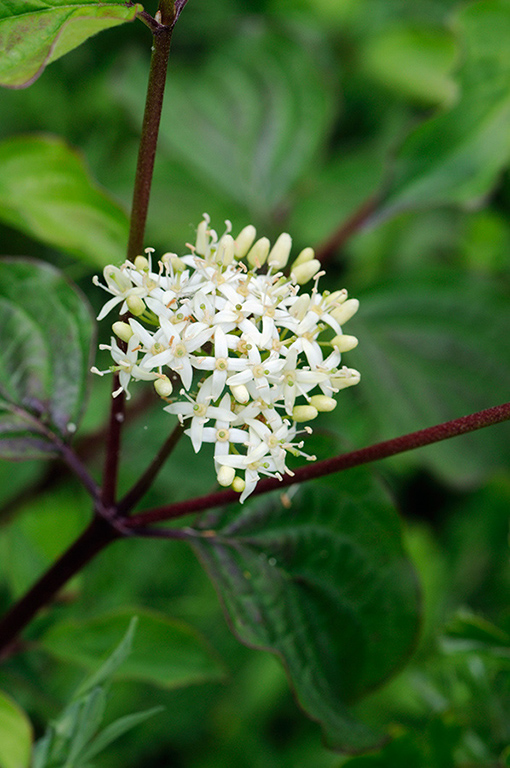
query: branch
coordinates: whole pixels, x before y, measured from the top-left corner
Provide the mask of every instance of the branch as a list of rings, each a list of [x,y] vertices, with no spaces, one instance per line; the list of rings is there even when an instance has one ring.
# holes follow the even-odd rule
[[[274,477],[259,481],[252,495],[257,495],[358,466],[422,447],[489,426],[510,420],[510,403],[507,403],[386,441],[305,466],[297,470],[293,476],[286,476],[280,481]],[[232,490],[224,490],[170,505],[154,508],[132,517],[125,522],[126,527],[137,531],[140,527],[173,519],[196,512],[237,502],[239,495]]]
[[[341,249],[351,236],[357,232],[363,226],[376,210],[380,200],[380,194],[374,194],[361,204],[354,212],[327,240],[320,244],[316,250],[315,256],[324,265]]]

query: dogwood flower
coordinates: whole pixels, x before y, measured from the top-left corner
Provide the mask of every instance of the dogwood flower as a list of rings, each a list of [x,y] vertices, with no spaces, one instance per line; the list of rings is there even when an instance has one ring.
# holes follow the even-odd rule
[[[360,303],[349,298],[346,290],[320,292],[318,285],[324,273],[311,247],[303,249],[289,268],[290,276],[284,273],[292,248],[291,236],[283,232],[272,247],[266,237],[256,239],[256,229],[248,224],[234,240],[229,221],[221,237],[210,226],[209,217],[205,213],[194,243],[183,256],[165,252],[153,269],[153,248],[124,265],[105,267],[103,285],[96,277],[93,281],[111,295],[97,318],[102,319],[117,306],[121,319],[113,323],[112,344],[100,346],[110,352],[114,364],[107,370],[91,369],[99,375],[118,371],[120,387],[113,393],[128,392],[131,381],[149,380],[165,403],[164,410],[186,424],[185,434],[190,437],[195,453],[208,443],[214,446],[214,465],[219,485],[230,486],[240,493],[241,503],[253,492],[261,475],[281,478],[290,472],[286,463],[288,454],[316,459],[303,452],[304,441],[298,438],[297,424],[334,410],[336,393],[359,382],[359,371],[340,365],[341,354],[357,345],[356,337],[343,334],[343,326],[356,312]],[[314,279],[310,293],[301,286]]]

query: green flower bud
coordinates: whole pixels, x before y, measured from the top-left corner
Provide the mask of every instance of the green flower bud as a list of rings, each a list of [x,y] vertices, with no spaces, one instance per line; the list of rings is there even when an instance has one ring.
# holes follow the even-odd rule
[[[238,493],[242,493],[244,491],[245,487],[245,482],[241,477],[237,476],[235,476],[231,484],[234,491]]]
[[[219,262],[223,265],[226,266],[230,264],[234,261],[234,257],[235,245],[234,240],[230,234],[225,234],[221,239],[219,243],[217,252],[215,257],[215,261]]]
[[[283,269],[287,264],[290,254],[292,243],[292,239],[290,235],[286,233],[282,233],[278,238],[270,252],[268,258],[268,265],[276,270]]]
[[[146,257],[139,255],[135,258],[134,263],[134,265],[137,270],[141,272],[148,271],[149,267],[149,263]]]
[[[224,465],[220,467],[220,468],[217,474],[217,479],[220,486],[226,487],[230,486],[233,482],[235,478],[235,468]]]
[[[344,367],[338,371],[338,373],[330,377],[331,384],[336,390],[340,390],[358,384],[360,380],[360,374],[357,370]]]
[[[160,397],[165,398],[170,396],[173,390],[172,384],[170,380],[167,376],[162,375],[162,376],[157,378],[154,382],[154,386],[155,390]]]
[[[235,258],[240,259],[244,258],[254,242],[256,235],[256,228],[252,225],[248,225],[240,232],[234,243],[234,252]]]
[[[359,305],[359,301],[356,299],[348,299],[343,303],[339,306],[333,309],[330,314],[341,326],[346,322],[358,311]]]
[[[299,254],[293,263],[292,269],[315,258],[315,254],[314,249],[310,247],[305,247]]]
[[[331,345],[336,348],[340,353],[349,351],[353,349],[358,345],[358,341],[357,337],[350,335],[341,334],[335,336],[331,341]]]
[[[252,269],[258,269],[265,263],[270,249],[270,242],[268,238],[264,237],[257,240],[248,253],[246,258],[249,265]]]
[[[334,398],[328,397],[324,395],[316,395],[311,397],[310,401],[310,405],[317,409],[318,412],[330,412],[334,410],[337,406],[337,402]]]
[[[320,269],[321,265],[317,259],[313,259],[311,260],[292,267],[291,275],[292,281],[300,285],[303,285],[313,278]]]
[[[118,321],[112,324],[112,330],[118,338],[127,343],[133,335],[133,332],[131,328],[128,323]]]
[[[131,295],[127,297],[126,302],[129,311],[133,316],[137,317],[141,315],[145,312],[146,307],[144,302],[139,296],[135,295]]]
[[[309,421],[314,419],[318,416],[318,412],[317,408],[312,405],[298,405],[293,408],[292,415],[293,420],[299,423]]]

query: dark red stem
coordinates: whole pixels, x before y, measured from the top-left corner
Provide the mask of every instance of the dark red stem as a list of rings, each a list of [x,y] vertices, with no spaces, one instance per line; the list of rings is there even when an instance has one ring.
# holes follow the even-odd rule
[[[95,517],[86,530],[37,582],[33,586],[0,620],[0,658],[8,654],[10,648],[18,634],[32,619],[42,606],[50,602],[66,582],[82,569],[90,560],[109,544],[122,535],[101,517]]]
[[[330,237],[315,249],[316,258],[324,265],[340,250],[350,237],[358,231],[362,227],[375,211],[379,202],[379,195],[373,195],[361,204],[361,205]]]
[[[493,425],[510,419],[510,403],[501,405],[389,440],[312,464],[307,465],[297,470],[293,476],[285,476],[282,481],[274,478],[265,479],[258,483],[253,495],[264,493],[375,461]],[[210,494],[162,507],[154,508],[132,517],[125,523],[127,527],[135,530],[141,526],[162,522],[192,513],[238,501],[239,495],[231,489]]]

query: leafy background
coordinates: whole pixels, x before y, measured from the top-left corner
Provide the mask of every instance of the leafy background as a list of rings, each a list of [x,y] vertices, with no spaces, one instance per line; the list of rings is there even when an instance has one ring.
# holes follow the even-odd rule
[[[509,309],[510,2],[506,0],[263,0],[190,0],[176,28],[146,242],[161,251],[180,250],[193,234],[202,212],[209,211],[218,230],[227,217],[237,230],[250,221],[271,238],[284,229],[292,233],[296,249],[311,244],[319,249],[366,200],[377,200],[365,224],[330,256],[324,287],[345,287],[363,303],[351,326],[362,342],[345,362],[362,370],[362,385],[342,393],[337,410],[322,419],[313,438],[313,452],[321,455],[363,445],[506,401],[510,390]],[[508,536],[510,429],[505,425],[384,462],[378,469],[404,517],[404,539],[423,587],[422,637],[411,661],[392,682],[354,706],[357,717],[393,735],[393,742],[371,755],[344,759],[322,747],[318,726],[306,719],[291,696],[283,668],[273,656],[240,645],[226,626],[216,594],[190,549],[174,542],[119,542],[68,585],[52,612],[42,614],[30,629],[31,648],[2,667],[0,709],[30,739],[30,730],[16,715],[18,705],[27,710],[38,736],[63,707],[84,673],[119,640],[133,612],[139,614],[138,647],[113,686],[108,710],[110,719],[162,703],[165,709],[101,754],[101,766],[269,767],[502,766],[509,764],[510,652]],[[0,237],[5,255],[36,257],[62,269],[98,308],[103,297],[91,288],[91,276],[108,263],[122,260],[149,55],[150,35],[138,21],[102,32],[50,66],[29,90],[0,91]],[[88,503],[61,468],[40,461],[0,462],[0,604],[7,607],[81,530],[88,517]],[[145,466],[162,438],[160,408],[142,396],[134,404],[124,450],[123,487]],[[196,457],[199,471],[189,477],[190,448],[181,444],[172,469],[162,473],[146,501],[152,506],[208,490],[213,482],[206,457]],[[101,426],[108,408],[109,382],[95,379],[77,446],[98,472],[101,458]],[[311,490],[317,510],[334,494],[345,497],[350,482],[341,475]],[[152,651],[163,644],[170,652],[160,656]]]

